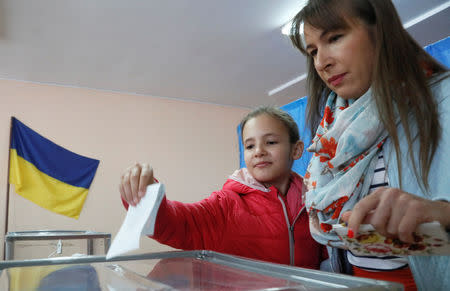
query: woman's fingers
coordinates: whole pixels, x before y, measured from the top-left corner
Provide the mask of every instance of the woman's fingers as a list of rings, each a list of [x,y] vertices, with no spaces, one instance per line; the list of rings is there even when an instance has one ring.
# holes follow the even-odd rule
[[[348,219],[348,227],[351,232],[357,233],[360,225],[366,221],[366,216],[377,208],[379,202],[378,197],[371,194],[367,196],[355,204]]]
[[[415,232],[419,224],[428,222],[437,221],[443,226],[446,227],[445,214],[445,209],[441,209],[442,202],[429,200],[418,197],[416,196],[410,195],[409,200],[404,202],[405,215],[403,217],[398,227],[398,235],[401,240],[408,242],[414,242],[413,232]],[[446,213],[449,215],[449,212]]]
[[[402,191],[398,189],[394,189],[396,190],[393,201],[392,206],[391,217],[388,223],[387,228],[387,234],[392,237],[397,237],[403,241],[411,243],[413,242],[413,238],[412,234],[415,230],[418,224],[417,215],[411,207],[411,202],[417,201],[414,196]]]
[[[405,242],[414,243],[414,238],[413,234],[416,230],[419,224],[438,220],[444,227],[448,227],[449,221],[449,216],[448,211],[450,206],[448,202],[434,201],[424,199],[395,188],[380,188],[375,191],[358,202],[351,211],[344,213],[341,218],[345,221],[347,221],[350,232],[356,233],[362,223],[371,223],[377,231],[385,236],[396,237]]]
[[[347,223],[348,223],[348,221],[352,213],[352,211],[347,211],[343,213],[342,212],[341,219],[341,220]]]
[[[369,222],[369,223],[373,225],[378,232],[385,236],[390,236],[388,229],[389,222],[393,219],[392,214],[395,207],[395,200],[397,195],[396,189],[390,188],[379,188],[369,195],[376,202],[374,209],[371,209],[373,213]]]
[[[352,211],[347,211],[343,213],[340,219],[348,224],[348,222],[352,213]],[[369,224],[371,223],[371,219],[373,214],[373,211],[370,211],[365,217],[361,224]]]

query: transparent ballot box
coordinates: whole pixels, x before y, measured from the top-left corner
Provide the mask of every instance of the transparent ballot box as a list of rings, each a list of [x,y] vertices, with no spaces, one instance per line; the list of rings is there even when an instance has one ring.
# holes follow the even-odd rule
[[[111,238],[111,234],[107,233],[87,231],[75,231],[59,230],[45,231],[40,231],[8,232],[5,238],[5,260],[17,260],[36,259],[52,257],[71,256],[75,254],[86,255],[105,255],[109,249]]]
[[[175,251],[168,252],[116,257],[106,261],[105,256],[67,257],[20,261],[5,261],[0,264],[0,290],[32,291],[37,290],[79,290],[83,291],[100,290],[116,291],[123,290],[274,290],[403,290],[402,285],[390,282],[360,278],[350,276],[263,262],[209,251]]]

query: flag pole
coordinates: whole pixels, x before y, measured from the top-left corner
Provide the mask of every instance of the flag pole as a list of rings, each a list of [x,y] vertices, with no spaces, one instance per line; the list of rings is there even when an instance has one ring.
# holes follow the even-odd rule
[[[6,186],[7,184],[6,195],[6,203],[5,220],[4,235],[3,256],[3,260],[7,259],[6,258],[6,236],[8,232],[9,216],[9,204],[10,188],[10,184],[9,180],[10,176],[10,151],[12,136],[12,125],[14,116],[12,116],[10,122],[10,136],[8,148],[8,155],[7,176],[7,181]]]

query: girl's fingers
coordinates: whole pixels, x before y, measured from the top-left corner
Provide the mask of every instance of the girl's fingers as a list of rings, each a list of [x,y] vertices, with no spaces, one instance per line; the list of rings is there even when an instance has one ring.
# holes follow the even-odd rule
[[[141,198],[145,195],[147,186],[154,183],[153,170],[151,166],[147,163],[135,163],[135,164],[127,168],[121,178],[121,182],[119,186],[119,190],[121,195],[126,202],[135,207],[139,202]]]
[[[140,177],[141,173],[141,166],[140,164],[136,164],[131,170],[130,177],[131,197],[132,196],[133,201],[136,205],[139,202],[140,198],[138,194],[139,184]]]
[[[121,182],[119,190],[120,190],[122,196],[126,202],[132,205],[134,205],[133,199],[132,198],[130,182],[130,172],[128,169],[122,176]]]
[[[153,173],[153,169],[152,168],[149,164],[145,163],[141,165],[143,166],[142,167],[140,175],[140,179],[138,189],[138,197],[141,198],[145,195],[147,186],[154,183]]]

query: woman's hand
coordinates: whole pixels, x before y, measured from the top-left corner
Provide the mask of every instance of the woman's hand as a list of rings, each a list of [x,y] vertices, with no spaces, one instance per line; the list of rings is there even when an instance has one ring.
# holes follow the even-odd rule
[[[377,231],[383,235],[389,237],[396,237],[405,242],[413,243],[414,241],[412,233],[416,230],[418,225],[426,222],[439,221],[444,228],[450,228],[450,203],[443,201],[433,201],[416,196],[395,188],[379,188],[372,193],[361,200],[354,206],[353,210],[343,213],[342,219],[348,223],[349,235],[356,233],[361,223],[371,223]]]
[[[139,203],[140,199],[145,195],[147,186],[154,183],[153,170],[149,164],[145,163],[137,163],[132,166],[128,167],[122,175],[119,187],[120,193],[123,199],[130,205],[135,206]]]

